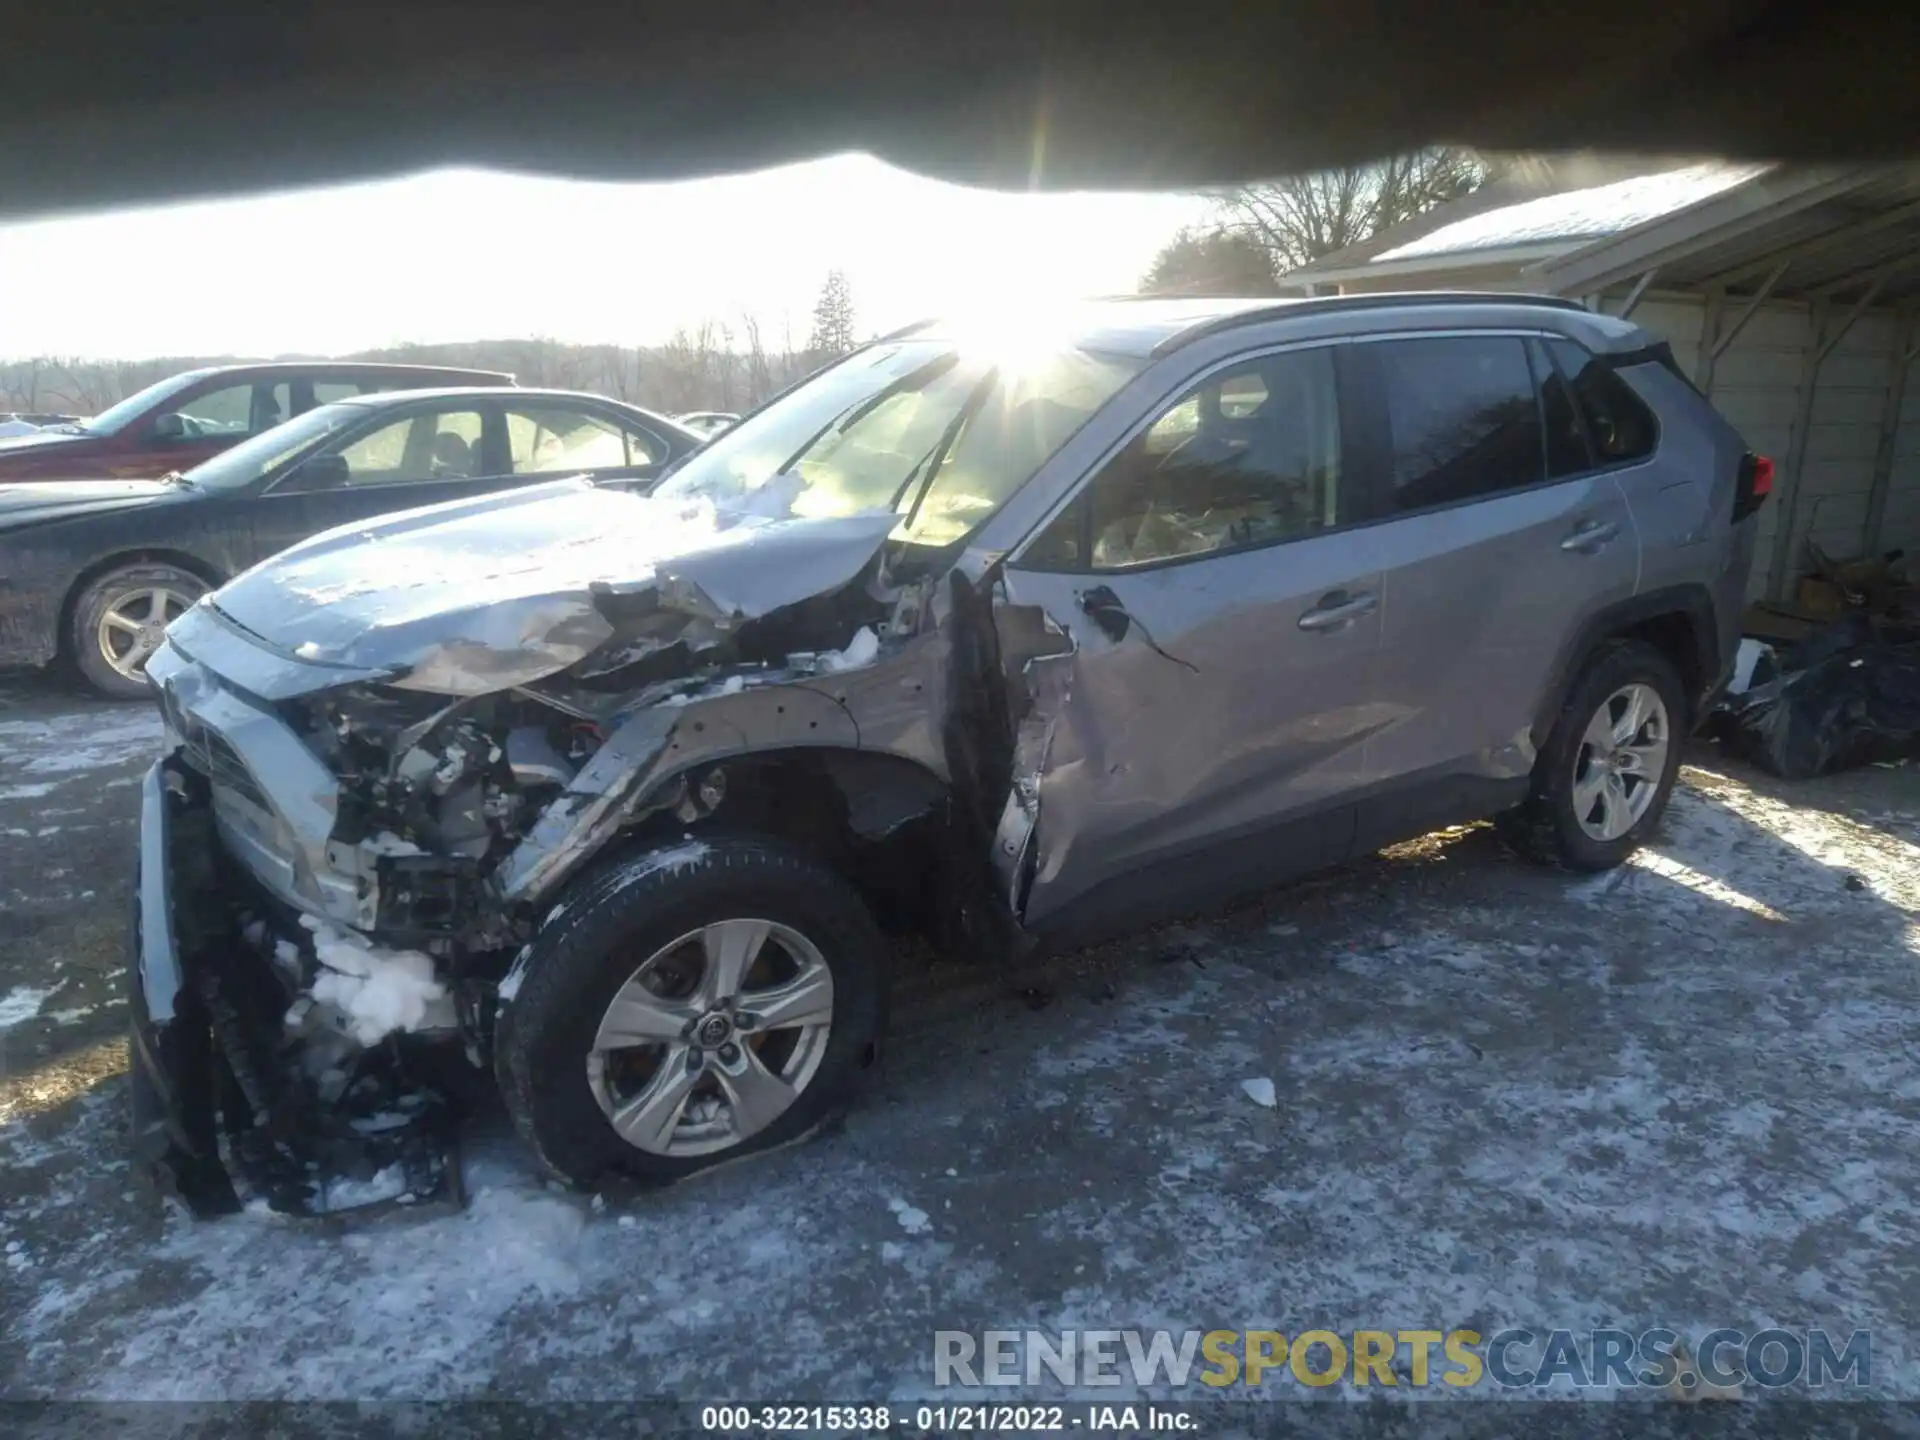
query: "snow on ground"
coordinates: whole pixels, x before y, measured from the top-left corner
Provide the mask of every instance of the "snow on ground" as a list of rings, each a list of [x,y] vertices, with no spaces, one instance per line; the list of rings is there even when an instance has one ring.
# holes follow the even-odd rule
[[[1219,918],[1192,921],[1007,980],[903,962],[889,1064],[841,1131],[665,1191],[573,1195],[548,1188],[496,1113],[470,1127],[467,1210],[315,1223],[252,1215],[201,1225],[156,1212],[126,1165],[120,1084],[97,1061],[124,1015],[117,1005],[57,1031],[44,1016],[8,1031],[4,1084],[35,1098],[0,1134],[9,1197],[0,1214],[1,1395],[78,1397],[925,1397],[935,1328],[1479,1328],[1620,1325],[1871,1328],[1879,1391],[1920,1399],[1920,1158],[1912,1142],[1920,1112],[1920,775],[1876,771],[1796,788],[1763,785],[1704,751],[1676,799],[1665,836],[1637,864],[1597,880],[1539,871],[1507,857],[1484,827],[1429,838]],[[65,983],[98,908],[58,897],[27,913],[28,941],[0,962],[0,996]],[[50,859],[101,869],[65,835],[43,845],[0,845],[0,896]],[[92,773],[100,826],[124,849],[134,756]]]

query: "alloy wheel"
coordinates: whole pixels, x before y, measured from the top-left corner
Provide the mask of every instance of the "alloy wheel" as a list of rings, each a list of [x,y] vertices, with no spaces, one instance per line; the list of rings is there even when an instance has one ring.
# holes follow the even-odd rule
[[[167,626],[193,606],[196,596],[165,585],[144,585],[116,594],[101,612],[95,638],[101,656],[113,671],[131,681],[143,681],[145,664],[164,639]]]
[[[772,1124],[794,1104],[818,1071],[831,1032],[834,1000],[832,973],[816,945],[792,928],[757,918],[720,920],[682,936],[649,957],[617,991],[604,1014],[586,1062],[590,1088],[604,1115],[627,1143],[654,1155],[680,1157],[708,1154],[740,1144]]]
[[[1646,683],[1634,682],[1620,687],[1599,706],[1582,736],[1575,758],[1571,795],[1575,816],[1583,832],[1594,839],[1611,843],[1627,834],[1647,813],[1664,777],[1672,737],[1667,709],[1658,692]]]

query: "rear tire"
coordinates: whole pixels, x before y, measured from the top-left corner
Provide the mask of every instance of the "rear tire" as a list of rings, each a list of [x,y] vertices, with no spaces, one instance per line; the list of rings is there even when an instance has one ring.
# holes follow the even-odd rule
[[[164,628],[210,589],[204,580],[175,566],[157,563],[137,563],[117,568],[95,579],[81,593],[74,606],[69,640],[72,655],[82,676],[95,691],[113,699],[140,699],[151,693],[143,672],[145,658],[157,647]]]
[[[876,1052],[885,1020],[885,946],[859,894],[835,872],[774,842],[757,838],[719,838],[660,847],[606,864],[573,886],[514,968],[520,984],[501,1004],[495,1031],[495,1068],[505,1103],[519,1130],[550,1172],[576,1185],[591,1186],[610,1168],[658,1184],[804,1137],[843,1110]],[[775,1025],[774,996],[794,993],[809,974],[827,1004],[828,1023]],[[729,1000],[706,989],[724,965],[711,935],[758,933]],[[654,1038],[638,1043],[607,1036],[620,1015]],[[653,1101],[684,1081],[686,1097]],[[614,1116],[634,1115],[622,1133]],[[662,1012],[682,1026],[660,1027]],[[718,1014],[728,1023],[706,1034]],[[771,1073],[785,1090],[765,1086]]]
[[[1596,650],[1581,672],[1535,764],[1532,793],[1520,807],[1496,817],[1497,830],[1518,852],[1538,862],[1586,871],[1602,871],[1621,865],[1658,825],[1676,779],[1688,725],[1685,687],[1675,666],[1662,651],[1641,641],[1614,641]]]

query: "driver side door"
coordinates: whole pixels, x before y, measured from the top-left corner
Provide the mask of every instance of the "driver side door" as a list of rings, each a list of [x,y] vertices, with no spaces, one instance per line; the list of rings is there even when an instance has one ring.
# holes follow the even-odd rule
[[[1344,858],[1353,838],[1363,746],[1375,726],[1382,575],[1369,530],[1368,444],[1343,403],[1346,345],[1289,348],[1221,364],[1119,447],[1005,570],[1003,620],[1039,612],[1071,638],[1065,684],[1048,677],[1052,698],[1037,707],[1048,735],[1023,727],[1019,745],[1039,764],[1034,825],[1011,894],[1029,929],[1103,933]],[[1055,661],[1038,660],[1024,677],[1030,685]]]
[[[382,408],[367,425],[338,437],[279,478],[252,504],[241,559],[248,566],[320,531],[388,514],[523,484],[506,465],[504,435],[497,409],[468,397],[457,397],[395,411]]]
[[[168,399],[156,413],[146,415],[113,462],[116,476],[153,477],[169,472],[189,470],[250,435],[258,408],[256,384],[210,381]]]

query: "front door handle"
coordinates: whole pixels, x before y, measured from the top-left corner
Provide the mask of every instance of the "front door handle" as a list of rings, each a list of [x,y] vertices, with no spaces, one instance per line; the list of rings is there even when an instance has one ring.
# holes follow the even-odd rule
[[[1587,521],[1580,525],[1560,543],[1563,551],[1592,554],[1602,548],[1619,534],[1619,525],[1614,522],[1603,522]]]
[[[1297,622],[1298,628],[1304,631],[1321,632],[1339,629],[1377,608],[1377,599],[1373,593],[1335,590],[1321,597],[1314,607],[1301,616]]]

